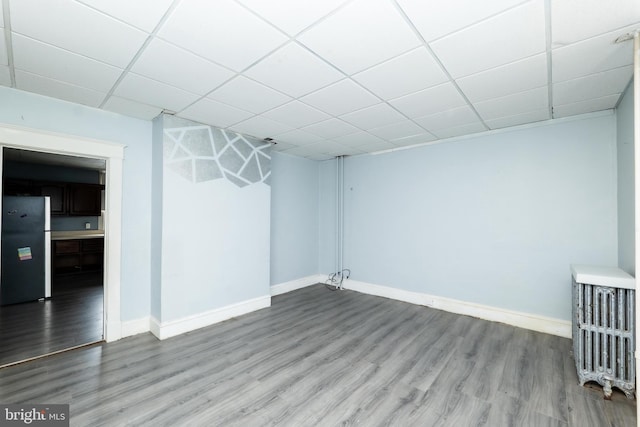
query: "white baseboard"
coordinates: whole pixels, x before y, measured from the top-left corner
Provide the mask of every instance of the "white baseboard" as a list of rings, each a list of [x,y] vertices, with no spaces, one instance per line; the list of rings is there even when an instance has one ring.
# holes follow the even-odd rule
[[[450,312],[503,323],[514,326],[563,337],[570,338],[572,330],[570,321],[510,310],[468,302],[437,296],[378,285],[348,279],[343,283],[346,289],[368,294],[434,308]]]
[[[155,317],[151,317],[149,324],[150,330],[158,339],[162,340],[217,323],[242,315],[271,306],[271,295],[255,298],[194,315],[166,322],[160,322]]]
[[[323,283],[326,279],[327,275],[318,274],[314,275],[308,276],[302,278],[278,284],[271,286],[271,295],[273,296],[282,294],[319,283]]]
[[[147,316],[142,318],[122,322],[122,331],[121,338],[127,337],[150,331],[150,318],[151,317]]]

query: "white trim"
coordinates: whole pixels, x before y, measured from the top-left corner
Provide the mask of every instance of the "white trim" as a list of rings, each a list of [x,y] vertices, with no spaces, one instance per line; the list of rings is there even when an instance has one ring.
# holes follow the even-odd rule
[[[141,318],[122,322],[121,334],[121,338],[132,336],[143,333],[149,332],[151,325],[151,318],[148,316]]]
[[[320,274],[308,276],[290,281],[277,284],[271,286],[271,295],[274,296],[282,294],[306,287],[319,283],[323,283],[327,276]]]
[[[344,284],[345,289],[351,290],[371,295],[379,296],[419,305],[430,307],[454,313],[466,315],[482,319],[508,324],[514,326],[563,337],[571,338],[571,325],[570,321],[510,310],[437,296],[378,285],[347,279]]]
[[[114,341],[121,338],[122,328],[120,317],[121,307],[120,295],[121,277],[121,248],[122,168],[125,146],[108,141],[99,140],[9,125],[0,123],[0,150],[5,147],[73,156],[106,159],[106,172],[107,180],[105,196],[106,200],[105,237],[104,299],[105,303],[104,318],[104,335],[106,342]]]
[[[151,318],[150,325],[150,330],[158,339],[162,340],[204,327],[208,326],[242,315],[271,306],[271,296],[267,295],[212,310],[198,314],[166,322],[160,322],[154,317]]]

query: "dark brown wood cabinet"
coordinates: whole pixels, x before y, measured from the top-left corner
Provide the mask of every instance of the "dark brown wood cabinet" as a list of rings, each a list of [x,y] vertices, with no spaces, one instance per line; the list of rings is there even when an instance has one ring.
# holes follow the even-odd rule
[[[103,270],[104,256],[104,238],[92,238],[89,239],[54,240],[52,247],[52,257],[53,275],[57,275],[81,272],[98,271]]]
[[[51,215],[62,216],[100,216],[101,212],[101,197],[104,186],[97,184],[68,183],[62,182],[47,182],[12,179],[4,179],[3,194],[9,196],[50,196]]]
[[[9,196],[39,196],[39,189],[36,188],[30,180],[16,179],[6,178],[8,179],[4,179],[3,194]]]
[[[65,215],[67,211],[67,194],[66,185],[62,183],[40,183],[40,196],[50,196],[50,203],[51,215]]]
[[[102,185],[82,184],[67,184],[68,202],[68,211],[69,215],[98,216],[100,215]]]

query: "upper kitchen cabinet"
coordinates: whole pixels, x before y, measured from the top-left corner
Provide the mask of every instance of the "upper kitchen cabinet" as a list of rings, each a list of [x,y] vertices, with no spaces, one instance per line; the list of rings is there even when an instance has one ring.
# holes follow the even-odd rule
[[[68,183],[62,182],[48,182],[12,179],[5,179],[3,194],[15,196],[50,196],[51,215],[60,216],[101,216],[101,197],[104,186],[99,184]]]
[[[36,188],[30,180],[18,179],[12,179],[8,178],[4,180],[4,184],[3,195],[8,196],[39,196],[40,192],[38,188]]]
[[[104,187],[102,185],[92,184],[67,184],[67,192],[69,201],[68,205],[70,209],[68,211],[69,215],[94,216],[99,216],[101,212],[101,192]]]
[[[51,215],[65,215],[67,212],[67,194],[66,185],[63,183],[39,183],[40,191],[40,196],[50,196],[50,209]]]

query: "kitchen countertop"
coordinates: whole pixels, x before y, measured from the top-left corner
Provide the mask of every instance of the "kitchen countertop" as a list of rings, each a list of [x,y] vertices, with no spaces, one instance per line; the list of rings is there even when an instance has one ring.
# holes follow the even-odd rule
[[[83,239],[100,238],[104,237],[104,230],[78,230],[76,231],[51,231],[51,240],[62,240]]]

